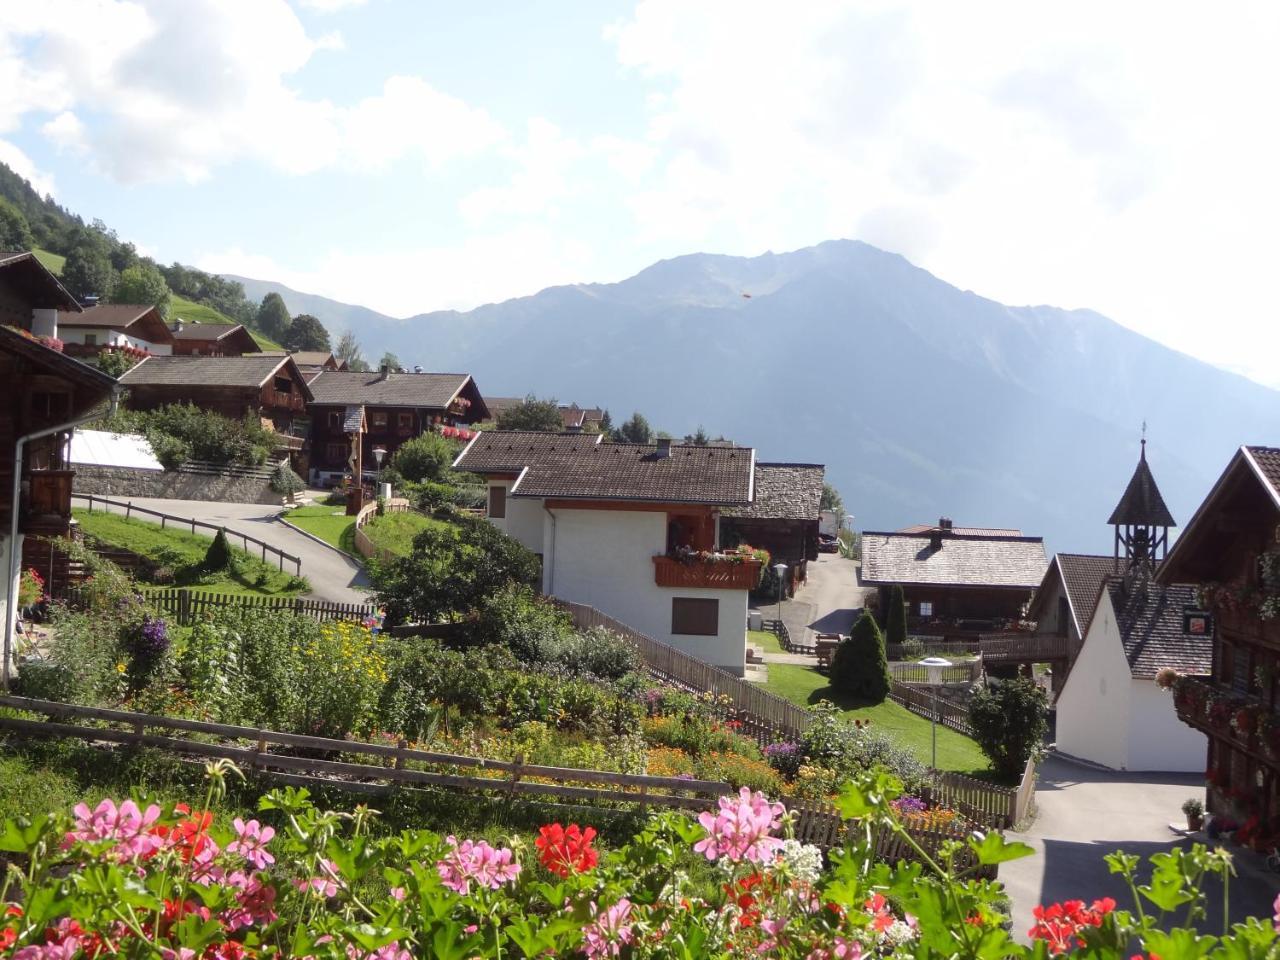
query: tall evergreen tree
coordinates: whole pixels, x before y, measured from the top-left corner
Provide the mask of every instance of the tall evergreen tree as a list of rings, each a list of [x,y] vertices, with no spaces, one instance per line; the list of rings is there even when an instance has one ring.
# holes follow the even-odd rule
[[[852,628],[851,635],[840,643],[833,656],[830,669],[830,685],[840,692],[860,702],[871,704],[883,702],[888,695],[891,683],[885,651],[884,641],[875,619],[865,611]]]
[[[614,439],[620,442],[639,444],[649,444],[653,438],[653,432],[646,418],[637,411],[615,431]]]
[[[288,309],[279,293],[272,292],[264,296],[256,317],[254,325],[259,331],[279,343],[292,322]]]

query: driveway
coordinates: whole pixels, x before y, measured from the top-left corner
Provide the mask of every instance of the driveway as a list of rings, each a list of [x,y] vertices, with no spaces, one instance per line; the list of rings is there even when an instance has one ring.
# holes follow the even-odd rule
[[[364,568],[353,559],[335,548],[320,544],[276,521],[282,509],[267,505],[150,498],[115,498],[119,500],[128,499],[136,505],[183,518],[191,518],[255,537],[301,559],[301,571],[313,587],[307,597],[340,603],[367,603],[366,589],[370,586]],[[144,515],[135,515],[138,519],[151,520]]]
[[[1169,824],[1183,822],[1180,806],[1187,797],[1204,795],[1203,776],[1196,774],[1154,774],[1099,771],[1052,756],[1042,763],[1036,795],[1038,816],[1026,834],[1009,832],[1008,837],[1022,840],[1036,849],[1036,856],[1000,865],[999,875],[1011,899],[1015,934],[1025,942],[1035,905],[1071,899],[1091,900],[1110,895],[1121,908],[1133,910],[1132,896],[1121,878],[1110,874],[1103,855],[1119,850],[1140,856],[1144,876],[1149,855],[1180,845],[1186,847],[1192,842],[1170,831]],[[1269,917],[1280,885],[1280,875],[1269,873],[1257,855],[1242,853],[1236,857],[1238,878],[1232,881],[1229,892],[1232,921],[1249,916]],[[1208,919],[1201,927],[1206,931],[1221,930],[1221,885],[1208,889]]]
[[[812,645],[814,633],[849,633],[856,615],[861,609],[866,589],[858,585],[855,562],[835,554],[820,554],[818,560],[809,562],[807,580],[792,598],[781,603],[781,617],[793,639]],[[766,618],[775,616],[777,605],[765,603],[760,606]]]

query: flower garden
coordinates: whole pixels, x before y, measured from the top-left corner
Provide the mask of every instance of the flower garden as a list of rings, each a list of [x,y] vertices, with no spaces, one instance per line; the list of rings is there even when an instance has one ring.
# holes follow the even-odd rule
[[[9,865],[0,888],[0,954],[24,960],[61,960],[108,955],[168,958],[300,957],[386,960],[543,957],[634,958],[770,957],[833,960],[885,957],[1021,958],[1052,955],[1246,958],[1275,956],[1280,918],[1248,921],[1214,935],[1200,934],[1189,925],[1203,912],[1202,881],[1230,870],[1228,856],[1199,847],[1156,856],[1146,883],[1136,859],[1119,853],[1107,859],[1134,891],[1133,913],[1106,899],[1045,905],[1021,919],[1032,945],[1015,942],[999,885],[953,866],[963,848],[981,865],[1028,856],[1030,849],[993,833],[955,842],[909,866],[872,863],[868,838],[874,827],[901,832],[899,784],[887,774],[867,774],[843,788],[839,806],[850,822],[849,843],[829,856],[790,837],[791,819],[784,806],[744,787],[692,821],[674,813],[653,817],[629,841],[609,850],[598,848],[593,830],[555,822],[543,825],[532,845],[518,837],[495,841],[412,830],[375,838],[376,811],[361,806],[348,813],[319,810],[304,790],[284,788],[261,797],[257,817],[228,819],[217,809],[234,766],[211,762],[202,805],[109,800],[4,824],[0,852]],[[1166,929],[1175,909],[1188,918],[1181,928]]]

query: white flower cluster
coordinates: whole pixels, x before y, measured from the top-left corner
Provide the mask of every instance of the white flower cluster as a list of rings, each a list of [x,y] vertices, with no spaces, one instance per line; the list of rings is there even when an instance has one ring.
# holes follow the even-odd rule
[[[915,939],[918,931],[910,924],[901,920],[896,920],[881,933],[881,942],[895,946],[905,944]]]
[[[804,844],[794,839],[786,839],[778,851],[778,857],[785,865],[790,875],[797,880],[812,884],[820,879],[823,866],[823,857],[821,851],[817,846]]]

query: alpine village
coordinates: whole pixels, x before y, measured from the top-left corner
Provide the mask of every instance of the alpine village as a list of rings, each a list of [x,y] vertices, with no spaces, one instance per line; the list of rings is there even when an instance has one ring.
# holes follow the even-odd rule
[[[719,257],[643,320],[627,312],[684,261],[666,261],[620,284],[579,284],[488,307],[393,321],[357,307],[151,257],[0,163],[0,594],[4,597],[0,764],[0,958],[68,960],[116,955],[163,960],[490,958],[714,958],[1037,960],[1051,955],[1128,960],[1277,960],[1280,946],[1280,436],[1247,436],[1212,407],[1231,443],[1189,480],[1185,418],[1149,405],[1130,408],[1119,459],[1076,441],[1099,427],[1084,414],[1071,437],[1017,435],[1043,462],[1019,475],[1016,456],[984,458],[990,494],[979,508],[959,493],[965,465],[909,454],[938,488],[881,468],[896,440],[844,437],[830,402],[694,332],[699,311],[754,311],[789,294],[792,272],[858,262],[858,284],[897,270],[881,253],[830,245],[757,261]],[[911,382],[886,399],[871,347],[843,367],[851,415],[873,421],[894,403],[943,419]],[[595,299],[588,327],[549,326],[553,349],[524,359],[517,331]],[[581,375],[622,322],[634,324],[602,378]],[[664,402],[692,367],[730,367],[721,378]],[[723,422],[711,395],[729,381],[747,416]],[[910,380],[947,378],[923,352]],[[421,329],[393,341],[381,322]],[[1152,384],[1135,377],[1123,395],[1139,398]],[[796,306],[777,306],[783,340]]]

